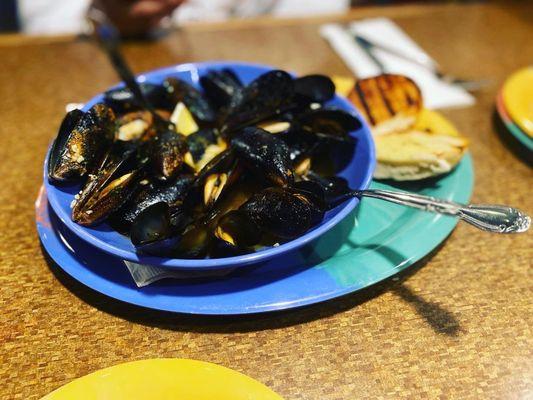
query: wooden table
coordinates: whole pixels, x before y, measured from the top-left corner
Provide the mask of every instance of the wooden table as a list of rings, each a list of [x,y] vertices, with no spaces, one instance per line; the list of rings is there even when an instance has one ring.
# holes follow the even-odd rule
[[[210,361],[234,368],[265,383],[288,399],[423,398],[519,399],[533,395],[532,235],[501,236],[482,233],[461,223],[443,246],[432,256],[399,278],[358,294],[301,310],[264,316],[229,319],[195,318],[141,312],[98,295],[68,279],[48,265],[36,235],[33,204],[42,180],[42,162],[49,140],[54,136],[67,102],[84,101],[118,80],[102,54],[92,44],[70,38],[49,39],[8,36],[0,39],[0,345],[0,399],[35,399],[79,376],[126,361],[155,357],[184,357]],[[497,135],[492,120],[495,93],[507,75],[531,62],[533,38],[530,9],[525,2],[516,5],[478,4],[421,5],[363,9],[344,16],[296,21],[262,20],[242,23],[190,26],[156,43],[130,43],[124,49],[136,72],[182,62],[221,59],[244,60],[271,64],[300,72],[347,73],[347,69],[316,32],[319,24],[327,20],[347,21],[355,18],[382,15],[391,17],[452,74],[494,78],[495,86],[478,95],[476,106],[445,112],[470,139],[476,173],[474,201],[508,203],[532,212],[531,191],[533,185],[531,170],[509,147],[507,138]]]

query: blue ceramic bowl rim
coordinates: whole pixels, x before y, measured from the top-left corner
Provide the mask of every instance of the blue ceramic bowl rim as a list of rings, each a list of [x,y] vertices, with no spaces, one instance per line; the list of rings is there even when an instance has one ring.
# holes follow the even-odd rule
[[[262,262],[297,249],[318,238],[342,221],[356,206],[359,202],[359,198],[353,198],[345,202],[340,211],[327,221],[305,233],[304,235],[275,247],[271,247],[252,253],[236,256],[221,258],[197,259],[189,259],[169,258],[138,254],[110,244],[88,232],[84,227],[73,222],[69,216],[65,216],[62,208],[57,199],[53,194],[54,187],[48,182],[47,173],[48,155],[51,149],[50,144],[44,163],[44,181],[50,204],[61,221],[69,230],[88,243],[110,254],[122,259],[153,266],[187,270],[232,268]],[[171,74],[177,72],[208,68],[240,67],[264,69],[277,69],[274,67],[263,64],[231,61],[215,61],[211,62],[186,63],[159,68],[138,74],[136,78],[143,82],[149,75]],[[342,96],[336,95],[336,99],[342,103],[343,109],[348,110],[360,119],[362,126],[357,132],[361,132],[367,140],[369,160],[361,183],[357,189],[365,189],[369,187],[376,162],[374,141],[365,120],[348,100]],[[103,93],[99,93],[88,101],[82,109],[86,111],[89,106],[102,99]],[[124,84],[120,83],[111,87],[119,87]]]

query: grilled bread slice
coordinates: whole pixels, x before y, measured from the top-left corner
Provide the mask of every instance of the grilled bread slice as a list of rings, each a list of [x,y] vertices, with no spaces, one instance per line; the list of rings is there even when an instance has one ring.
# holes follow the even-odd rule
[[[405,131],[376,136],[375,139],[377,159],[378,163],[373,176],[378,179],[392,179],[401,181],[422,179],[446,173],[452,170],[461,159],[468,147],[468,140],[461,135],[452,124],[439,113],[425,109],[422,109],[413,127]]]
[[[365,79],[353,80],[351,86],[347,78],[337,77],[333,79],[339,93],[346,96],[358,109],[369,124],[374,135],[381,135],[407,129],[414,124],[417,115],[422,108],[423,104],[421,92],[417,85],[406,76],[391,74],[383,74]]]

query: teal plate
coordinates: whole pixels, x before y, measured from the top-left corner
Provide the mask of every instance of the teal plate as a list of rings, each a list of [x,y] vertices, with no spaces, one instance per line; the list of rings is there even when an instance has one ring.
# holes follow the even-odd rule
[[[163,280],[143,288],[136,287],[121,260],[99,250],[78,238],[64,226],[49,207],[44,189],[36,204],[36,216],[38,232],[43,246],[56,264],[72,277],[87,286],[112,298],[136,305],[158,310],[192,314],[226,315],[256,313],[288,309],[320,302],[360,290],[385,279],[409,267],[436,248],[451,232],[458,221],[454,218],[420,211],[365,197],[357,209],[333,229],[314,242],[298,250],[258,265],[236,270],[226,276],[214,279],[195,279]],[[382,189],[400,189],[460,202],[468,202],[473,188],[473,170],[471,158],[468,153],[455,170],[443,177],[411,183],[392,183],[374,182],[371,187]]]

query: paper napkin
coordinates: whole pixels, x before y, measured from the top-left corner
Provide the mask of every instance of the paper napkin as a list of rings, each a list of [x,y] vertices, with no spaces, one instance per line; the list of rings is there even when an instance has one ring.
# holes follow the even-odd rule
[[[134,281],[138,287],[143,287],[160,280],[168,278],[177,279],[188,279],[207,278],[222,277],[232,272],[234,268],[210,271],[180,271],[140,264],[124,260],[124,262]]]
[[[373,18],[350,23],[347,28],[339,24],[325,24],[320,29],[320,34],[326,39],[352,72],[359,78],[364,78],[380,74],[380,69],[375,63],[355,41],[353,37],[356,33],[370,41],[396,50],[401,53],[419,60],[424,60],[428,63],[434,62],[405,32],[392,21],[386,18]],[[425,107],[432,109],[469,106],[475,103],[474,97],[461,87],[444,82],[435,77],[428,69],[382,50],[373,48],[372,50],[375,57],[384,65],[386,72],[406,75],[415,81],[421,89]]]

